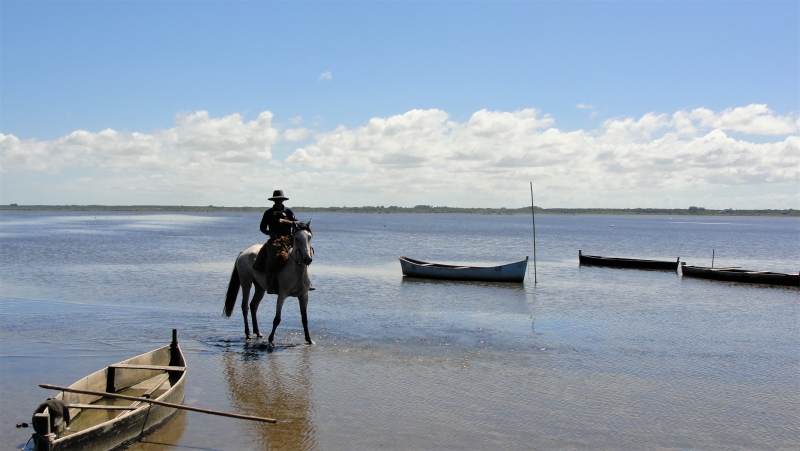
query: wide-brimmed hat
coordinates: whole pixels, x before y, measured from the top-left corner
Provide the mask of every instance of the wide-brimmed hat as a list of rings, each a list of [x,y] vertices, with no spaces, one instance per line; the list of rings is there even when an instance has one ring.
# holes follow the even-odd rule
[[[289,198],[284,196],[284,194],[282,190],[276,190],[273,192],[273,196],[269,198],[270,201],[281,200],[288,200]]]

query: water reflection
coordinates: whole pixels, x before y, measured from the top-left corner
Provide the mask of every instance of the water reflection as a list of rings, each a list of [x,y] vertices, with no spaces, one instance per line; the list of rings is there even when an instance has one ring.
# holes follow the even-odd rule
[[[171,420],[162,427],[135,444],[129,449],[132,451],[160,451],[175,446],[174,444],[178,443],[183,435],[186,427],[186,410],[179,410]]]
[[[499,282],[467,281],[428,279],[412,277],[402,277],[402,284],[412,286],[424,286],[457,287],[469,288],[474,287],[488,287],[496,289],[504,289],[512,292],[517,291],[525,291],[525,283]]]
[[[71,382],[88,371],[129,357],[165,329],[180,325],[182,336],[202,340],[192,353],[187,400],[206,408],[276,417],[283,423],[267,425],[187,413],[185,431],[174,449],[440,449],[798,449],[798,290],[679,278],[675,273],[579,267],[578,248],[602,255],[632,255],[709,265],[715,248],[716,264],[795,273],[800,247],[798,218],[724,218],[733,225],[670,224],[662,217],[543,216],[539,245],[538,285],[534,288],[531,265],[524,285],[403,279],[397,256],[406,254],[443,261],[505,261],[507,253],[530,237],[530,218],[453,215],[378,215],[314,214],[317,256],[312,269],[318,290],[312,294],[310,322],[318,346],[268,349],[258,342],[244,346],[240,318],[220,319],[221,297],[229,281],[235,252],[257,241],[259,214],[220,215],[215,222],[156,215],[164,229],[129,227],[121,220],[61,220],[50,215],[0,214],[0,344],[0,417],[5,425],[23,421],[15,412],[29,412],[43,397],[32,381]],[[296,300],[285,305],[279,342],[302,342]],[[31,430],[0,428],[0,449],[20,448]],[[262,304],[264,322],[271,321],[275,298]],[[59,324],[59,334],[45,333],[30,324]],[[154,224],[132,217],[131,224]]]
[[[251,415],[272,417],[279,420],[279,424],[269,424],[253,422],[244,422],[241,427],[266,449],[275,450],[285,449],[298,450],[311,450],[317,448],[315,434],[316,427],[312,419],[314,409],[312,401],[311,368],[309,361],[310,347],[279,347],[271,349],[265,345],[257,344],[245,344],[242,353],[228,351],[223,353],[224,376],[234,406],[237,412]]]

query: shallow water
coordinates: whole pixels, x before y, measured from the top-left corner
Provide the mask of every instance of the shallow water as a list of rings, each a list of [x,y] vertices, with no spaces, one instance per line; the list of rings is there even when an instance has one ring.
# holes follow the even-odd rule
[[[304,346],[297,302],[287,301],[273,351],[261,341],[245,342],[238,303],[232,318],[220,317],[230,271],[237,253],[264,238],[257,230],[260,214],[172,214],[3,212],[0,216],[0,332],[0,447],[20,449],[32,430],[16,428],[48,394],[37,383],[68,384],[90,372],[169,342],[171,328],[177,328],[188,363],[186,405],[278,418],[279,425],[259,424],[186,412],[131,449],[492,449],[800,449],[800,290],[686,279],[675,273],[577,266],[577,253],[684,261],[707,267],[715,250],[715,265],[795,273],[800,265],[800,221],[792,218],[751,218],[540,215],[537,219],[537,285],[531,268],[524,285],[403,279],[397,259],[400,255],[431,261],[488,265],[516,261],[532,254],[529,216],[312,214],[316,254],[311,269],[317,290],[310,294],[309,314],[314,346]],[[259,311],[262,326],[268,326],[274,313],[274,299],[267,296]]]

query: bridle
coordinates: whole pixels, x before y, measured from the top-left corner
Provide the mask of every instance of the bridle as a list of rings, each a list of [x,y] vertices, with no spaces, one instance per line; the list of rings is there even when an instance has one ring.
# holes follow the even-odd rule
[[[292,246],[292,250],[289,254],[292,260],[298,265],[303,265],[308,266],[303,261],[299,261],[295,258],[294,253],[295,255],[295,249],[300,249],[295,245],[296,239],[295,234],[303,230],[308,231],[309,235],[313,238],[313,234],[310,229],[306,228],[297,227],[292,233],[293,241]],[[310,247],[311,251],[311,257],[313,260],[314,252],[313,247]]]

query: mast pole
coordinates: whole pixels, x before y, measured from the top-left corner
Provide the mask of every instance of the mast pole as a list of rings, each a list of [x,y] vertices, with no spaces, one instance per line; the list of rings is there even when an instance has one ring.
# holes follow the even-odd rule
[[[537,281],[536,257],[536,251],[535,228],[535,221],[534,206],[533,199],[532,182],[530,182],[531,206],[532,219],[533,235],[533,250],[534,272],[534,282],[536,285]]]

